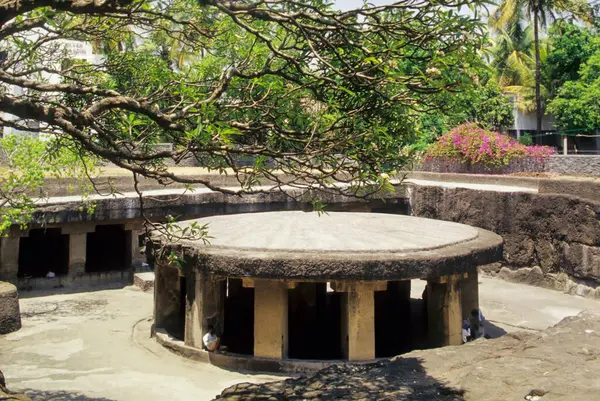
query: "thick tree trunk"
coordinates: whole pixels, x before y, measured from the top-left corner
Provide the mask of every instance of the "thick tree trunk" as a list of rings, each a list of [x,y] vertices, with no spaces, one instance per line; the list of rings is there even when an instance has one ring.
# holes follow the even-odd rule
[[[535,56],[535,74],[536,118],[536,133],[539,135],[542,129],[542,120],[543,114],[541,98],[541,67],[540,54],[539,31],[539,12],[536,6],[533,11],[534,17],[534,34]]]

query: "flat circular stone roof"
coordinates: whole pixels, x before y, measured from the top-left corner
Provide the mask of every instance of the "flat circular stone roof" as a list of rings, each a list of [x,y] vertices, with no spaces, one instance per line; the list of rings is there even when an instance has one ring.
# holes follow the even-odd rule
[[[398,215],[367,213],[353,213],[339,212],[319,214],[315,212],[287,211],[215,216],[196,220],[200,225],[208,224],[210,238],[210,247],[266,251],[311,252],[321,253],[326,252],[361,253],[388,252],[404,252],[434,249],[475,239],[478,235],[477,230],[469,226],[445,221]]]
[[[502,237],[488,231],[457,223],[393,214],[335,212],[319,214],[315,212],[286,211],[214,216],[179,223],[183,227],[193,222],[208,226],[209,244],[199,241],[183,241],[175,243],[163,243],[166,250],[176,251],[198,269],[224,276],[290,279],[337,279],[370,280],[423,278],[472,271],[476,266],[494,262],[502,258]]]

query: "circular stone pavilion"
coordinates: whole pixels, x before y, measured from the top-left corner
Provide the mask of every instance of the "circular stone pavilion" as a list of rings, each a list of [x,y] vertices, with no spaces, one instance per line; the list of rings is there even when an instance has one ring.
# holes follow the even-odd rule
[[[173,244],[163,242],[163,255],[176,254],[182,263],[169,263],[168,256],[155,260],[155,333],[180,340],[180,351],[226,367],[278,371],[301,370],[312,363],[317,368],[324,366],[325,361],[366,361],[395,355],[410,350],[406,333],[411,333],[410,292],[412,279],[427,280],[423,323],[429,346],[460,345],[462,320],[478,307],[477,266],[494,262],[502,258],[502,238],[492,232],[456,223],[398,215],[362,213],[322,213],[293,211],[217,216],[193,220],[202,225],[208,223],[210,245],[200,241],[186,241]],[[214,326],[227,351],[209,354],[202,350],[202,338],[209,324]]]

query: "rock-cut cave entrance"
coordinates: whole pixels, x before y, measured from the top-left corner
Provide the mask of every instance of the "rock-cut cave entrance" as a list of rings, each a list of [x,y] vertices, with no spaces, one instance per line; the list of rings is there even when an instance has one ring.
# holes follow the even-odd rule
[[[105,272],[113,270],[122,270],[130,266],[127,260],[128,253],[127,250],[127,233],[124,229],[123,225],[97,225],[95,231],[87,234],[86,257],[86,272]]]
[[[63,235],[60,228],[50,228],[48,229],[33,229],[29,231],[29,236],[20,238],[19,249],[19,268],[18,273],[19,277],[45,277],[50,271],[58,276],[68,274],[69,245],[69,235]]]

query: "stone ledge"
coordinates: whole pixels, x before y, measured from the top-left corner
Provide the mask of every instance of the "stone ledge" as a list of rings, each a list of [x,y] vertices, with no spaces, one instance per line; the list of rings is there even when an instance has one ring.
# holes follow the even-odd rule
[[[185,345],[184,342],[173,337],[164,329],[160,328],[155,328],[154,335],[158,343],[174,353],[180,356],[193,360],[201,362],[210,362],[209,357],[209,352]]]
[[[330,366],[335,365],[343,366],[348,365],[360,365],[373,363],[379,361],[386,361],[390,358],[383,358],[375,360],[356,362],[350,363],[344,360],[335,360],[325,361],[292,359],[278,360],[263,358],[259,358],[249,355],[244,355],[225,352],[212,353],[196,348],[185,345],[184,342],[173,337],[165,330],[159,328],[155,328],[155,337],[158,343],[177,355],[199,362],[209,363],[218,367],[229,370],[254,372],[296,374],[309,373],[313,373]]]
[[[51,278],[42,277],[34,278],[20,278],[11,281],[20,291],[41,290],[49,290],[59,288],[90,287],[107,283],[132,283],[132,272],[127,269],[122,271],[113,271],[103,272],[85,273],[77,275],[64,275]]]
[[[531,189],[539,189],[540,183],[545,179],[538,178],[517,176],[505,175],[476,174],[460,173],[447,173],[423,171],[412,171],[408,173],[407,179],[418,179],[427,181],[431,181],[451,183],[462,183],[488,185],[501,185],[521,187]]]
[[[173,244],[164,244],[164,249],[167,254],[172,251],[180,255],[185,255],[187,268],[191,267],[224,276],[293,280],[297,279],[308,280],[398,280],[436,277],[469,272],[476,266],[488,264],[502,259],[503,240],[500,236],[489,231],[477,228],[478,235],[475,239],[450,246],[412,253],[391,253],[385,252],[366,254],[341,253],[337,252],[294,254],[280,253],[266,257],[263,253],[252,250],[238,250],[234,252],[228,249],[213,249],[208,253],[198,245],[188,242]]]
[[[600,287],[597,283],[575,279],[564,273],[545,273],[539,266],[529,267],[524,267],[513,269],[504,266],[500,263],[497,263],[479,267],[480,273],[485,276],[497,278],[500,278],[506,281],[556,290],[572,295],[579,296],[587,298],[600,300]]]

